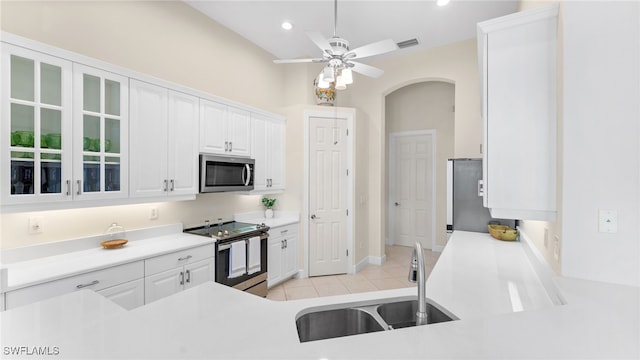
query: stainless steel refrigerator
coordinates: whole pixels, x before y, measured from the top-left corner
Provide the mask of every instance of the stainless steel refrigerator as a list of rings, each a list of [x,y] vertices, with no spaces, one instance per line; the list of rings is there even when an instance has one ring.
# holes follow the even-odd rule
[[[457,230],[488,233],[487,225],[490,223],[497,223],[515,228],[515,220],[505,219],[496,219],[492,218],[488,209],[483,206],[483,201],[481,192],[482,168],[482,159],[449,159],[447,165],[447,232],[450,233]]]

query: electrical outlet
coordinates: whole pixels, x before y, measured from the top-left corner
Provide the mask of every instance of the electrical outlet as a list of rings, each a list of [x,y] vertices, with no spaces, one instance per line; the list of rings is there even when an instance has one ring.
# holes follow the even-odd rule
[[[544,228],[544,245],[545,249],[548,249],[548,228]]]
[[[30,217],[29,220],[29,234],[36,234],[43,233],[42,217]]]
[[[560,240],[558,235],[556,235],[554,236],[553,251],[553,255],[555,259],[556,260],[558,261],[560,257]]]
[[[155,220],[158,219],[159,215],[159,210],[157,206],[154,206],[150,207],[149,215],[149,219],[151,220]]]

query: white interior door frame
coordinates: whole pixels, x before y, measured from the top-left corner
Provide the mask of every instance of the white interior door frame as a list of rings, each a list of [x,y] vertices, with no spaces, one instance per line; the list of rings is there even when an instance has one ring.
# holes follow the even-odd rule
[[[390,133],[389,136],[388,175],[389,192],[388,197],[388,207],[387,211],[388,215],[388,231],[387,244],[391,245],[391,235],[395,233],[395,217],[394,194],[389,190],[395,188],[396,180],[395,171],[392,170],[396,168],[395,159],[395,151],[396,141],[401,137],[427,135],[431,135],[432,139],[431,143],[432,147],[432,157],[431,166],[432,180],[431,196],[432,200],[431,209],[432,216],[431,237],[431,249],[436,249],[436,231],[435,227],[436,223],[436,159],[437,139],[435,130],[418,130],[414,131],[410,131]]]
[[[354,113],[353,109],[342,108],[327,108],[326,110],[322,109],[304,110],[304,190],[302,214],[303,237],[302,243],[304,258],[304,274],[300,274],[300,277],[305,278],[309,276],[309,253],[310,211],[309,207],[310,203],[309,173],[310,171],[309,165],[310,145],[310,118],[318,118],[343,119],[347,121],[347,127],[349,130],[349,135],[347,138],[347,166],[349,170],[349,174],[347,185],[347,206],[349,213],[346,230],[347,232],[347,245],[348,253],[347,260],[348,266],[346,270],[350,274],[355,273],[356,269],[353,264],[354,248],[354,226],[355,222],[354,203],[354,189],[356,177],[354,163],[354,141],[355,137],[354,124]]]

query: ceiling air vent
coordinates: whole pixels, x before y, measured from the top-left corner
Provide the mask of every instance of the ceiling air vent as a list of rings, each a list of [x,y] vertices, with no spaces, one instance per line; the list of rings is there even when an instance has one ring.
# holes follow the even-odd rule
[[[412,38],[414,39],[411,39],[403,41],[397,43],[397,46],[401,49],[407,48],[408,47],[415,46],[419,44],[419,42],[416,38]]]

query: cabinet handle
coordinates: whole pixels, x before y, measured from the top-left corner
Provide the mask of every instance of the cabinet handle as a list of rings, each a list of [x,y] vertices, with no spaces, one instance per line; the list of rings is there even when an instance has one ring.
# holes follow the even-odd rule
[[[71,192],[71,182],[70,180],[66,180],[66,196],[70,196]]]
[[[229,151],[232,152],[233,150],[233,146],[232,142],[229,142]]]
[[[95,280],[91,282],[86,284],[82,284],[75,286],[79,289],[80,289],[91,286],[98,284],[100,282],[97,280]]]
[[[284,240],[281,240],[281,249],[284,249]]]
[[[173,179],[170,180],[171,188],[170,186],[170,191],[173,192],[175,188],[175,180]]]
[[[82,181],[80,180],[75,181],[77,182],[77,188],[76,195],[81,195],[81,193]]]
[[[179,260],[177,261],[182,261],[187,260],[192,258],[192,256],[190,255],[187,256],[182,258],[177,259]]]
[[[229,151],[229,142],[227,141],[225,141],[225,151]]]
[[[478,180],[478,186],[477,184],[478,192],[478,197],[482,197],[484,194],[484,183],[482,179]]]
[[[186,283],[190,283],[190,270],[186,270],[186,276],[187,274]]]
[[[180,285],[184,285],[184,272],[180,272]]]
[[[286,239],[284,240],[285,248],[289,247],[288,246],[288,240]]]
[[[168,191],[168,180],[165,179],[163,182],[164,186],[163,187],[163,191],[166,192]]]

